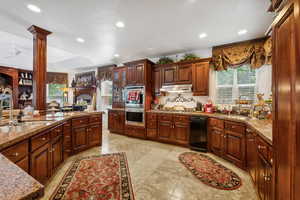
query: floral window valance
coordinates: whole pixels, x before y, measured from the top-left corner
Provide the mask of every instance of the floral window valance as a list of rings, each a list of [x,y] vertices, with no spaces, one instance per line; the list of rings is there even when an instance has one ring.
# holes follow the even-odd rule
[[[252,69],[258,68],[266,64],[271,64],[271,58],[272,52],[271,54],[272,45],[271,38],[264,38],[262,39],[258,39],[229,45],[214,47],[212,53],[212,63],[217,71],[225,70],[229,67],[238,67],[249,62]]]

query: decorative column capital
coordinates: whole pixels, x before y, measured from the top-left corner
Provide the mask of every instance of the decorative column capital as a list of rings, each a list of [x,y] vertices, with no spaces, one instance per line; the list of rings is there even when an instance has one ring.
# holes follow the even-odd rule
[[[28,30],[30,32],[35,35],[39,34],[42,35],[46,36],[52,33],[52,32],[49,31],[34,25],[33,25],[29,27]]]

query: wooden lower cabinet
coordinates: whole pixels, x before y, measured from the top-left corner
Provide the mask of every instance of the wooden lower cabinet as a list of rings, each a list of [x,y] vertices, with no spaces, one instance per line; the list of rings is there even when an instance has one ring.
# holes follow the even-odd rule
[[[82,126],[84,127],[74,127],[72,133],[73,149],[75,152],[79,152],[84,150],[88,148],[88,127],[86,126]]]
[[[137,126],[129,125],[125,125],[125,131],[126,135],[139,138],[145,139],[146,137],[146,132],[145,127]]]
[[[245,151],[246,153],[245,138],[245,126],[240,123],[231,122],[213,118],[209,119],[208,132],[210,144],[209,145],[210,150],[217,155],[222,157],[228,160],[241,168],[245,168],[246,164],[246,158]]]
[[[159,121],[158,124],[158,139],[162,141],[170,142],[172,138],[171,137],[173,129],[173,125],[172,121]]]
[[[51,153],[52,159],[51,157],[52,165],[52,169],[51,174],[56,170],[63,161],[63,138],[64,137],[60,136],[54,140],[51,145]]]
[[[223,143],[223,139],[224,135],[223,134],[223,130],[222,130],[215,128],[210,127],[208,130],[209,130],[210,143],[209,146],[211,151],[215,154],[219,156],[222,156],[223,154],[223,148],[224,144]]]
[[[15,164],[26,172],[29,173],[29,156],[27,156],[22,159],[16,162]]]
[[[256,184],[259,196],[261,200],[272,200],[272,166],[260,155],[258,156],[257,169],[257,180]]]
[[[52,169],[51,156],[51,144],[48,143],[48,144],[43,145],[43,146],[31,153],[31,168],[30,172],[31,176],[32,176],[41,183],[43,184],[46,183],[49,178],[50,178]]]
[[[100,145],[102,142],[102,123],[97,123],[89,126],[88,139],[89,147]]]
[[[225,131],[224,140],[224,154],[225,158],[226,158],[232,162],[236,165],[242,168],[245,168],[245,138],[244,134],[242,134],[230,131]]]
[[[124,134],[125,130],[125,113],[124,111],[114,110],[109,110],[108,113],[108,127],[109,131],[115,133]]]
[[[172,133],[173,133],[174,138],[175,142],[181,144],[185,145],[188,144],[189,140],[190,130],[190,123],[184,122],[174,122],[174,129]]]
[[[67,121],[67,122],[63,124],[63,144],[64,160],[68,158],[68,157],[72,155],[72,134],[71,121]]]

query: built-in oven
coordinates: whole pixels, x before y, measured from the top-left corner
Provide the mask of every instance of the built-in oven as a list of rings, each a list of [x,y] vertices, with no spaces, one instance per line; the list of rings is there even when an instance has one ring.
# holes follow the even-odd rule
[[[131,125],[135,125],[144,126],[145,124],[145,113],[143,107],[142,109],[136,108],[125,108],[125,123]]]
[[[125,108],[144,108],[145,96],[145,87],[143,86],[127,86],[129,87],[125,87],[124,94],[125,92]]]

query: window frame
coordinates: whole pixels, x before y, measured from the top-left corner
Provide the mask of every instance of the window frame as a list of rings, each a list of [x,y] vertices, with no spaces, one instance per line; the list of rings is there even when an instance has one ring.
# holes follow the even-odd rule
[[[219,85],[219,81],[218,76],[221,74],[216,71],[216,103],[219,104],[234,104],[234,100],[238,99],[239,97],[239,88],[242,87],[254,87],[255,92],[256,92],[258,88],[257,83],[258,72],[257,70],[253,70],[255,71],[255,83],[243,84],[238,84],[238,68],[234,68],[230,69],[233,70],[233,82],[234,83],[230,84]],[[221,88],[232,88],[232,99],[231,103],[220,103],[218,100],[218,89]],[[244,65],[239,67],[244,67],[246,66],[250,68],[250,66],[248,65]]]

